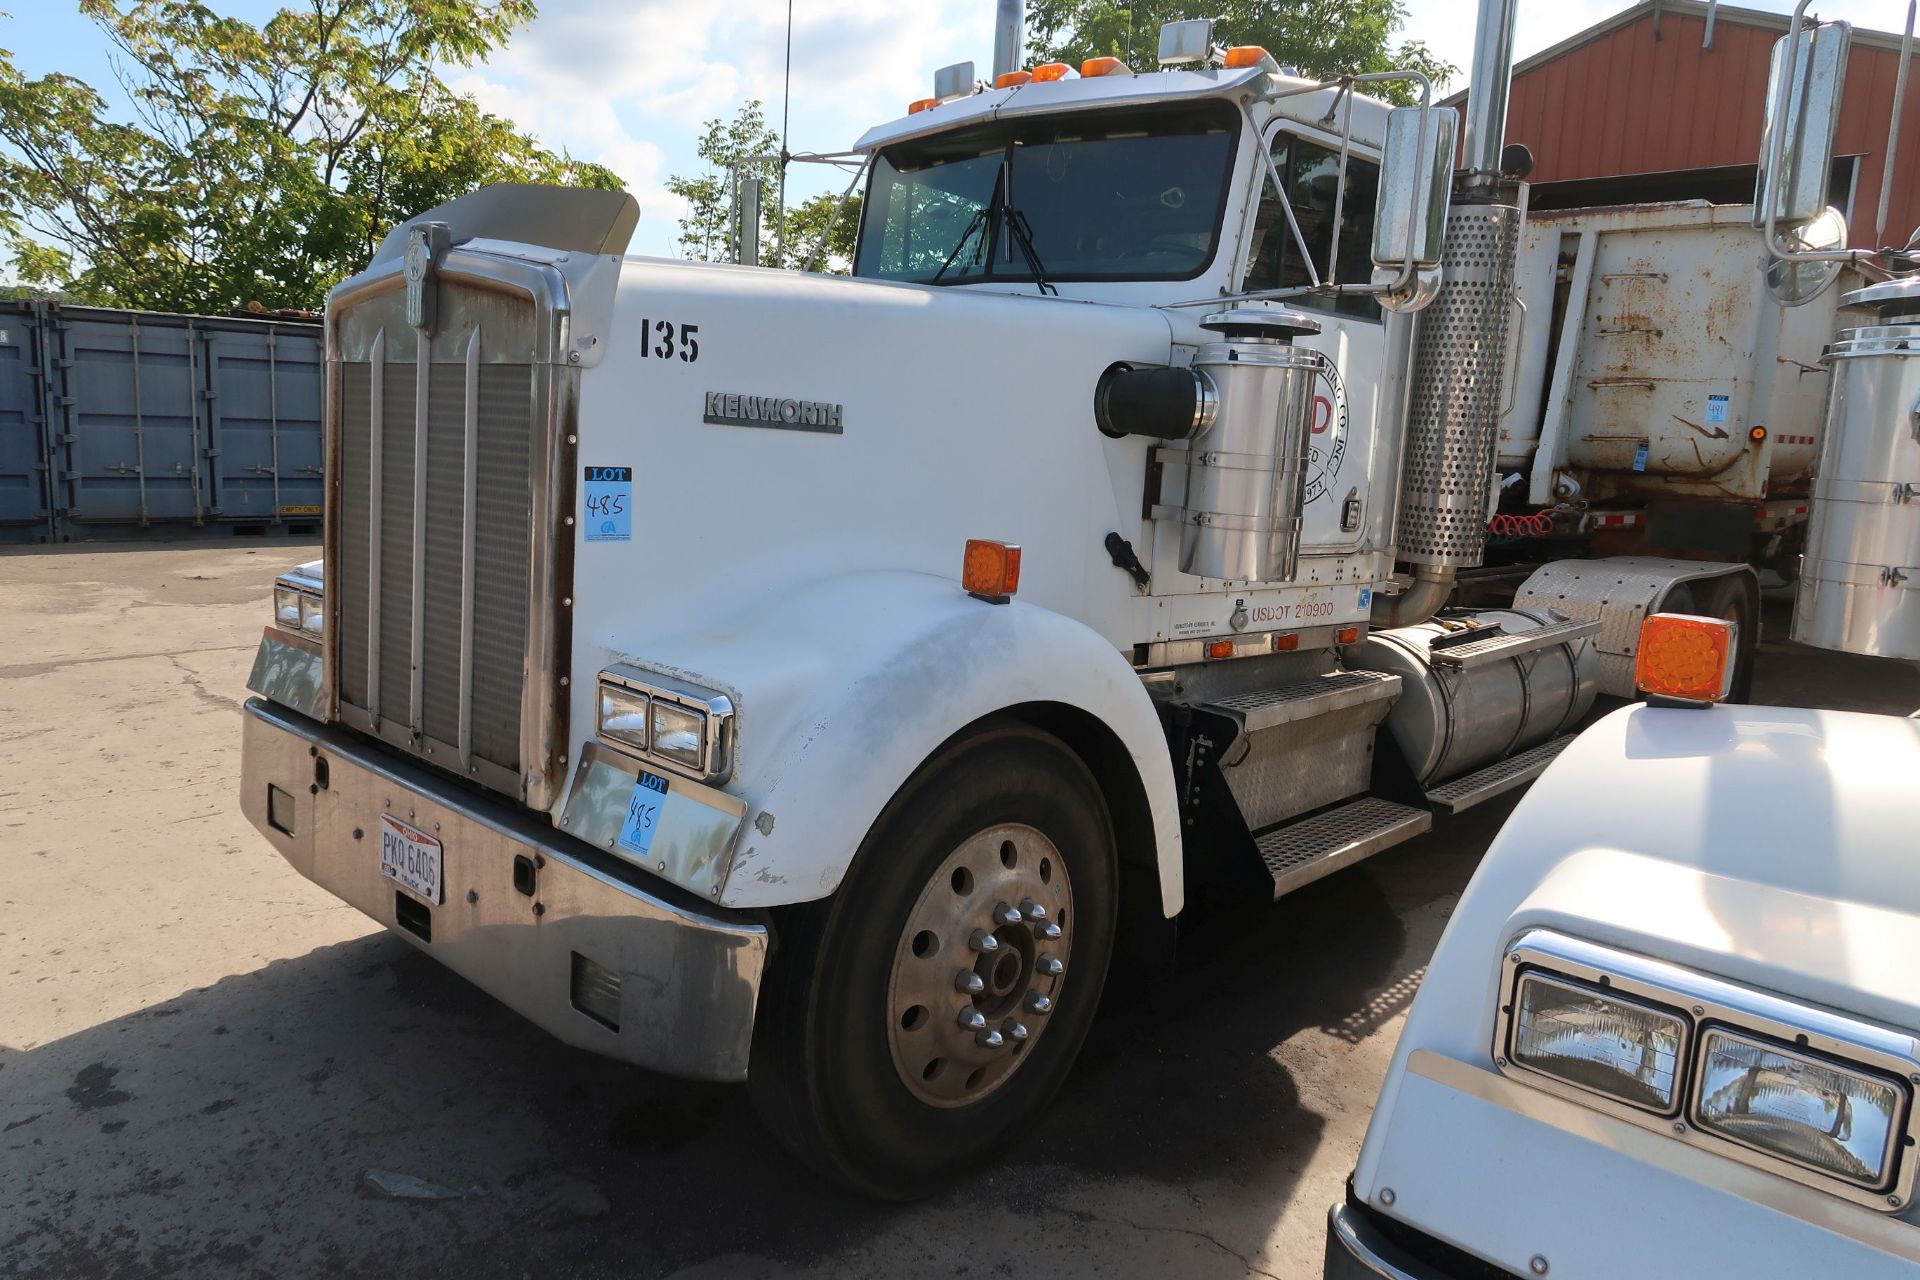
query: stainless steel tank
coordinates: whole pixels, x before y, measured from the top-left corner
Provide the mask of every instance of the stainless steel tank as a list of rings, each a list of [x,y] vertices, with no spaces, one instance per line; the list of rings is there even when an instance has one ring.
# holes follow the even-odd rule
[[[1434,661],[1452,642],[1504,634],[1517,637],[1564,620],[1542,609],[1478,610],[1468,619],[1444,618],[1372,634],[1344,652],[1348,667],[1396,673],[1402,677],[1402,691],[1385,724],[1419,783],[1428,788],[1567,733],[1591,708],[1598,691],[1599,657],[1588,637],[1549,644],[1454,667]]]
[[[1842,305],[1871,307],[1879,313],[1879,323],[1843,331],[1831,351],[1832,388],[1793,625],[1793,638],[1808,645],[1866,655],[1920,660],[1920,279],[1909,278],[1870,286],[1843,296]]]
[[[1190,446],[1181,554],[1181,571],[1202,577],[1251,582],[1290,581],[1297,575],[1313,400],[1323,357],[1292,342],[1293,337],[1319,331],[1320,324],[1299,312],[1251,308],[1208,317],[1204,326],[1224,335],[1225,340],[1201,346],[1192,364],[1210,380],[1218,395],[1214,421]]]
[[[1411,564],[1442,567],[1481,565],[1492,503],[1495,454],[1502,411],[1520,221],[1518,209],[1499,204],[1455,205],[1450,213],[1443,255],[1444,285],[1418,319],[1397,535],[1398,558]]]

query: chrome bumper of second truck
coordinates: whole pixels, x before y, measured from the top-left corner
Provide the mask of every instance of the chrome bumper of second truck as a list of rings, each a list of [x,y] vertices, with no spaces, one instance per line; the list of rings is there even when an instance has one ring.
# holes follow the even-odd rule
[[[672,1075],[721,1081],[745,1079],[768,938],[766,926],[750,916],[714,907],[553,829],[542,818],[481,796],[369,745],[351,734],[256,697],[244,707],[242,811],[296,869],[568,1044]],[[402,820],[442,842],[442,903],[426,905],[380,873],[380,815]],[[619,975],[619,1015],[614,1026],[574,1007],[574,972],[584,959]],[[268,813],[270,786],[292,798],[292,820],[276,825]],[[419,933],[420,908],[429,912],[426,938]]]

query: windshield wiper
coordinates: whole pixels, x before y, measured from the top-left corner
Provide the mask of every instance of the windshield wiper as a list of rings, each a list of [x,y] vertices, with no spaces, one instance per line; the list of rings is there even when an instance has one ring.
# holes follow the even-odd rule
[[[994,211],[994,206],[990,205],[977,210],[972,216],[958,241],[940,268],[929,280],[930,285],[939,283],[977,232],[982,233],[984,246],[984,233],[991,215]]]
[[[1008,229],[1042,295],[1058,296],[1058,290],[1045,279],[1046,273],[1035,248],[1030,224],[1025,215],[1009,203],[1002,206],[1002,212]]]

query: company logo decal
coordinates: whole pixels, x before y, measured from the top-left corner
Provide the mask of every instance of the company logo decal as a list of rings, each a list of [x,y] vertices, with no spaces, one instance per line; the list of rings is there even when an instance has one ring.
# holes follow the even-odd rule
[[[1314,399],[1308,453],[1306,500],[1309,505],[1330,493],[1339,478],[1348,448],[1348,409],[1347,398],[1336,367],[1330,359],[1321,363],[1320,382]]]
[[[719,392],[706,392],[704,422],[708,424],[783,429],[832,434],[842,434],[843,405],[771,396],[748,395]]]

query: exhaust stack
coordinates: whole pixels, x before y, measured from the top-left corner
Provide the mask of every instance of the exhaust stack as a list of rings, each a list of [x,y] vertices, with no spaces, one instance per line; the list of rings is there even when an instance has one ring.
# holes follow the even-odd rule
[[[1507,112],[1517,0],[1481,0],[1463,156],[1443,251],[1443,287],[1417,321],[1397,539],[1399,559],[1419,568],[1420,587],[1382,609],[1390,626],[1421,621],[1444,602],[1458,568],[1481,565],[1494,496],[1494,461],[1502,406],[1520,224],[1519,209],[1500,201],[1499,174]]]
[[[1002,74],[1020,69],[1024,56],[1024,0],[997,0],[995,31],[995,45],[991,79],[997,80]]]

